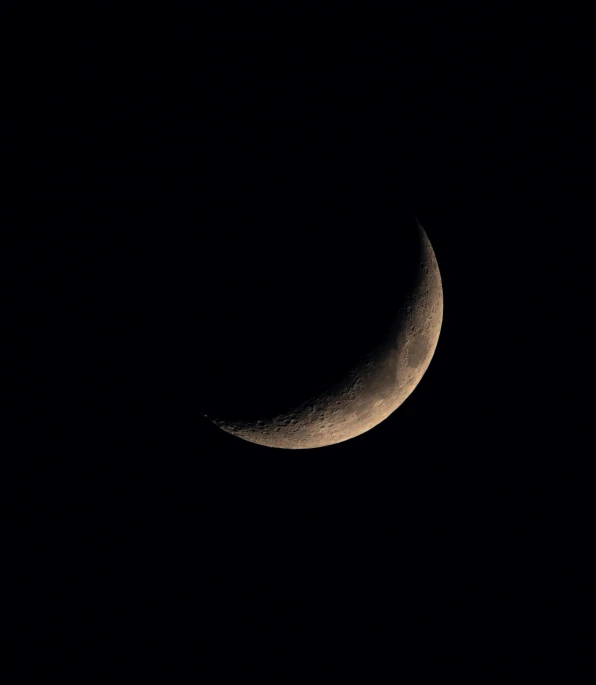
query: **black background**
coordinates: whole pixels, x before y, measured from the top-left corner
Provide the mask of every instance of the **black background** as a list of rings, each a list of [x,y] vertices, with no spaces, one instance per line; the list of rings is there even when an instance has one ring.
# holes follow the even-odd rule
[[[375,7],[351,14],[332,5],[283,15],[260,9],[210,11],[147,9],[137,14],[105,9],[84,16],[78,9],[31,11],[8,58],[10,192],[15,210],[8,229],[20,238],[15,296],[21,359],[13,365],[27,402],[18,423],[24,476],[16,486],[15,531],[38,562],[22,562],[42,632],[60,618],[111,643],[129,640],[121,652],[169,637],[184,654],[206,644],[222,649],[226,665],[244,664],[235,647],[262,629],[262,649],[293,665],[293,649],[346,665],[351,649],[391,658],[398,675],[406,652],[431,669],[531,654],[528,669],[545,660],[536,626],[553,630],[562,611],[580,653],[584,645],[573,593],[582,600],[590,452],[582,435],[583,373],[590,308],[580,303],[589,268],[584,236],[592,215],[585,209],[589,186],[587,40],[584,17],[543,9],[538,13],[402,9],[397,15]],[[392,303],[392,276],[401,228],[415,216],[427,230],[443,277],[445,312],[437,351],[421,383],[402,407],[374,430],[344,444],[308,451],[273,450],[241,441],[204,420],[222,357],[257,349],[279,319],[298,323],[301,345],[313,345],[312,328],[352,311],[355,340]]]

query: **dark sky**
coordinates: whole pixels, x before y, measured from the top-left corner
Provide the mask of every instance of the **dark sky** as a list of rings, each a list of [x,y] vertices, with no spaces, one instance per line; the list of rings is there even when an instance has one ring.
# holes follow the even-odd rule
[[[585,358],[589,319],[578,304],[588,266],[581,233],[591,217],[578,209],[588,194],[586,38],[582,16],[523,16],[510,12],[402,11],[398,17],[372,9],[349,17],[341,11],[297,12],[289,19],[249,10],[216,23],[213,17],[166,10],[127,16],[30,17],[27,39],[12,52],[14,132],[18,229],[26,237],[22,270],[35,332],[24,336],[23,384],[34,404],[23,432],[37,441],[22,496],[32,508],[36,546],[50,554],[97,560],[106,583],[122,586],[109,560],[122,562],[139,612],[155,569],[190,602],[222,603],[248,631],[255,615],[287,611],[305,626],[361,615],[391,643],[390,616],[405,615],[409,639],[421,655],[429,635],[423,614],[439,633],[453,630],[467,641],[469,626],[487,618],[508,626],[545,611],[542,573],[555,549],[561,549],[560,584],[569,582],[582,541],[569,542],[585,501],[579,491],[587,472],[575,422],[582,421],[573,385]],[[328,312],[353,310],[352,345],[392,305],[395,231],[413,215],[425,226],[442,272],[445,307],[442,333],[430,368],[413,394],[388,420],[356,440],[311,451],[273,451],[229,436],[201,418],[220,359],[214,349],[249,350],[280,316],[296,321],[306,345],[317,343],[308,326]],[[154,588],[155,612],[177,615]],[[50,17],[63,31],[44,31]]]

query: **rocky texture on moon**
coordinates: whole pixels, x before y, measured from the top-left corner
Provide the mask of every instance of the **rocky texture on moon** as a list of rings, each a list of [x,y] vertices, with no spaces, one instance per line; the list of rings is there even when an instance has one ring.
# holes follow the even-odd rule
[[[321,447],[341,442],[362,434],[377,425],[398,408],[413,391],[428,368],[436,348],[442,323],[443,309],[442,283],[436,257],[424,230],[419,226],[419,262],[412,286],[400,305],[387,336],[357,360],[341,380],[332,384],[294,406],[290,410],[257,420],[232,420],[204,414],[223,430],[246,440],[265,446],[290,449],[303,449]]]

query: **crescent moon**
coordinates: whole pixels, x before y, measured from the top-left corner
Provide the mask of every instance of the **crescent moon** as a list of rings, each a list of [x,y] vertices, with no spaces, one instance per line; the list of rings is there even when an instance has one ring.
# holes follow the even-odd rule
[[[297,449],[317,448],[342,442],[367,432],[390,416],[413,392],[428,368],[437,346],[443,318],[443,293],[441,277],[434,251],[423,228],[418,224],[420,259],[413,285],[396,313],[393,324],[387,337],[350,369],[343,380],[286,412],[267,420],[234,422],[208,417],[223,430],[247,441],[274,448]]]

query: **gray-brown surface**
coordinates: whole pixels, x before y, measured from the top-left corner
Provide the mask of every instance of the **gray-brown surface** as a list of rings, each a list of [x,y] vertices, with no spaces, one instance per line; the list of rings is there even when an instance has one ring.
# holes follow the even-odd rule
[[[213,420],[220,428],[248,441],[271,447],[291,449],[307,449],[339,443],[364,433],[380,423],[399,407],[412,392],[428,368],[438,342],[443,317],[443,298],[441,278],[435,254],[424,230],[419,226],[420,252],[420,263],[413,287],[397,313],[389,336],[352,368],[346,370],[345,379],[297,406],[291,411],[277,415],[269,420],[229,422],[223,419]]]

